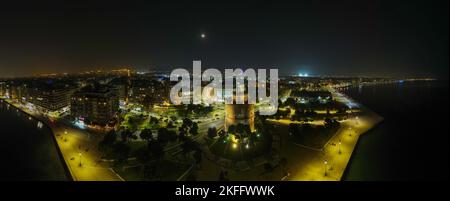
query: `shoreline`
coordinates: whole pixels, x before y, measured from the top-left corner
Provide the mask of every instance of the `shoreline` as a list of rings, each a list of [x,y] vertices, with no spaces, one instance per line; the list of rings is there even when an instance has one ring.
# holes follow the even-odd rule
[[[377,127],[378,124],[383,121],[382,117],[345,94],[337,91],[350,101],[358,104],[359,111],[358,113],[359,119],[356,119],[357,123],[353,123],[354,120],[348,120],[343,124],[343,128],[348,127],[354,127],[354,130],[343,129],[334,135],[324,147],[322,151],[316,152],[309,156],[309,162],[298,167],[289,180],[302,181],[344,181],[348,173],[350,164],[353,160],[355,151],[359,148],[359,144],[360,136]],[[86,160],[87,155],[83,155],[83,166],[79,166],[78,174],[89,174],[79,176],[87,176],[89,177],[78,179],[72,169],[71,165],[78,167],[78,152],[74,152],[74,145],[73,140],[78,141],[84,139],[73,139],[68,143],[64,143],[57,138],[57,129],[60,134],[63,128],[57,128],[49,124],[49,121],[38,115],[34,115],[11,102],[4,99],[0,99],[31,117],[42,122],[49,128],[52,133],[52,140],[58,150],[58,157],[64,161],[64,168],[69,181],[86,180],[92,181],[97,180],[123,180],[123,179],[110,176],[111,172],[95,164],[87,168],[83,168],[88,166]],[[336,146],[331,145],[331,141],[335,144],[343,138],[343,154],[336,154]],[[330,161],[328,176],[323,176],[323,160]],[[99,171],[88,172],[82,170],[94,168]],[[355,137],[348,137],[347,134],[351,136],[352,131]],[[92,175],[96,172],[100,175]],[[72,145],[72,150],[69,149]],[[66,134],[61,136],[67,136]],[[80,163],[81,165],[81,156]]]
[[[0,98],[1,101],[2,99],[2,102],[7,104],[13,107],[30,117],[38,121],[43,123],[49,130],[51,134],[51,138],[54,145],[57,151],[57,154],[59,158],[61,161],[63,168],[65,171],[65,173],[67,181],[75,181],[73,175],[71,174],[73,174],[70,168],[66,162],[63,154],[57,142],[56,136],[53,129],[48,123],[47,121],[44,121],[37,117],[18,107],[12,103],[2,98]]]
[[[346,168],[345,169],[340,180],[341,181],[345,181],[349,172],[349,167],[350,163],[352,163],[354,159],[355,152],[360,148],[360,145],[361,137],[367,136],[365,135],[358,137],[358,139],[355,146],[353,150]],[[371,128],[362,134],[365,134],[377,128],[383,121],[382,119],[381,121],[377,123]]]
[[[70,174],[71,181],[125,181],[119,175],[108,166],[106,166],[99,161],[100,156],[96,147],[97,140],[89,138],[89,133],[83,130],[76,129],[66,125],[56,122],[56,125],[50,125],[47,119],[38,114],[34,114],[19,107],[5,99],[2,100],[34,118],[46,124],[51,130],[53,135],[53,139],[56,143],[58,150],[61,154],[64,160],[63,160]],[[61,135],[61,139],[57,137]]]
[[[370,114],[370,116],[375,116],[373,117],[378,119],[370,126],[370,127],[359,134],[350,156],[350,157],[344,170],[341,176],[340,181],[344,181],[348,174],[349,168],[349,166],[353,161],[355,153],[359,147],[360,145],[361,137],[365,136],[365,134],[373,130],[379,126],[384,120],[384,117],[381,116],[374,112],[369,108],[356,100],[347,94],[343,92],[337,92],[343,95],[348,99],[352,100],[352,102],[358,103],[360,110],[365,112],[366,113]]]

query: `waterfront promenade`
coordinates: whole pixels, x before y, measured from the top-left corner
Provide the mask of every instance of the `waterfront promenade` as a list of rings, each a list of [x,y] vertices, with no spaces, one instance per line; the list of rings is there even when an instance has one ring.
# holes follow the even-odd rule
[[[341,121],[341,127],[331,139],[326,143],[322,149],[318,149],[293,143],[290,139],[288,128],[290,120],[271,120],[267,122],[276,126],[276,131],[271,132],[280,139],[280,143],[272,148],[276,150],[278,159],[283,158],[287,159],[287,168],[288,176],[284,175],[283,171],[277,164],[277,159],[273,160],[272,164],[275,168],[270,172],[266,172],[263,164],[271,160],[256,162],[256,165],[247,170],[228,170],[228,179],[233,180],[245,181],[252,180],[265,180],[278,181],[282,180],[291,181],[340,181],[342,178],[358,142],[359,137],[378,124],[383,118],[362,105],[354,101],[350,98],[334,90],[330,90],[337,101],[344,103],[352,107],[352,112],[350,116],[347,120]],[[194,173],[197,175],[198,180],[214,181],[218,179],[219,172],[224,169],[216,163],[210,160],[203,160],[201,164],[201,168]],[[315,121],[314,124],[322,124],[324,121]]]
[[[269,121],[268,123],[275,125],[276,129],[273,133],[279,137],[279,144],[272,148],[276,150],[278,158],[286,158],[288,162],[287,168],[288,176],[285,176],[279,166],[271,172],[265,172],[263,162],[256,164],[251,169],[242,171],[236,170],[228,170],[228,176],[230,180],[272,180],[277,181],[281,180],[298,181],[337,181],[341,180],[348,165],[351,161],[351,157],[361,135],[369,130],[384,119],[383,118],[365,107],[357,103],[350,98],[336,91],[331,90],[335,99],[353,108],[349,118],[341,122],[341,127],[331,139],[324,145],[322,149],[313,148],[296,144],[290,141],[288,129],[289,122],[279,121]],[[102,136],[55,121],[49,119],[19,104],[6,101],[14,106],[49,125],[52,131],[58,147],[61,152],[70,174],[75,181],[123,181],[123,179],[110,168],[108,163],[102,162],[101,155],[97,149],[98,142],[102,139]],[[200,169],[194,171],[198,180],[217,180],[218,174],[224,168],[210,160],[204,159],[200,165]],[[318,124],[322,122],[314,122]]]
[[[101,161],[101,155],[97,149],[97,145],[101,137],[83,130],[74,128],[51,120],[46,117],[19,104],[6,99],[2,99],[11,105],[21,110],[31,116],[43,122],[51,128],[54,138],[65,162],[70,175],[74,181],[123,181],[123,179],[112,170],[109,165]]]
[[[341,127],[333,137],[327,143],[322,150],[310,150],[308,160],[293,164],[291,168],[291,175],[287,180],[300,181],[337,181],[341,180],[350,160],[358,142],[359,137],[375,126],[384,119],[364,106],[357,103],[349,97],[334,90],[330,90],[336,100],[352,107],[358,107],[351,115],[349,119],[341,122]],[[294,153],[306,148],[298,147],[286,150],[285,153]]]

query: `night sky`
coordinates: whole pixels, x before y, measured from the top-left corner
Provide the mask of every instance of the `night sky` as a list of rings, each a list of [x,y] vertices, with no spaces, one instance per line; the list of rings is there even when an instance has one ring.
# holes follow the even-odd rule
[[[170,70],[176,67],[192,68],[192,60],[202,59],[203,67],[226,68],[279,68],[281,74],[292,74],[303,73],[327,75],[411,76],[431,76],[448,80],[448,1],[375,1],[315,1],[262,3],[255,1],[241,2],[235,1],[218,2],[208,1],[157,3],[153,1],[126,3],[118,1],[105,1],[93,3],[85,3],[81,1],[28,3],[24,1],[0,5],[0,77],[11,76],[23,76],[39,73],[66,72],[76,72],[93,69],[113,69],[122,66],[132,66],[136,69],[157,70]],[[202,33],[206,34],[206,38],[200,38]]]

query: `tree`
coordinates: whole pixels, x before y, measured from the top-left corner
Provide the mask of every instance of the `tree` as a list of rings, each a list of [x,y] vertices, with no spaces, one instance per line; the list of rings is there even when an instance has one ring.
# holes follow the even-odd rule
[[[117,160],[117,164],[118,162],[119,164],[125,162],[128,158],[130,151],[130,147],[126,144],[122,142],[120,142],[115,144],[114,145],[113,149]]]
[[[279,164],[281,167],[282,173],[285,177],[286,176],[289,174],[288,171],[287,166],[288,162],[286,158],[284,157],[280,159]]]
[[[329,118],[325,118],[324,121],[324,126],[330,128],[337,127],[341,124],[339,122],[334,119]]]
[[[115,131],[113,130],[110,131],[104,136],[103,141],[108,144],[113,144],[116,140],[117,136]]]
[[[102,154],[102,158],[106,156],[111,156],[111,154],[113,151],[113,143],[107,143],[107,142],[103,140],[101,141],[100,141],[98,145],[98,149]]]
[[[98,146],[98,150],[102,153],[103,157],[106,155],[110,155],[111,154],[113,150],[113,146],[116,141],[117,136],[115,131],[111,130],[104,136],[103,140],[99,142]]]
[[[269,163],[264,163],[263,168],[264,166],[265,173],[268,173],[273,172],[273,168],[275,168]]]
[[[140,134],[140,138],[143,139],[147,141],[151,141],[153,139],[153,135],[151,130],[149,129],[143,129]]]
[[[145,166],[147,165],[147,164],[150,160],[151,159],[150,154],[148,147],[139,147],[141,148],[137,149],[135,153],[137,161]]]
[[[155,159],[162,159],[162,158],[164,154],[164,150],[162,145],[161,142],[157,141],[150,141],[148,144],[148,148],[150,152]]]
[[[168,136],[168,140],[172,142],[176,140],[177,139],[177,135],[176,132],[172,130],[168,130],[167,134]]]
[[[135,140],[139,139],[138,138],[137,135],[132,134],[129,138]]]
[[[228,133],[234,134],[236,131],[236,126],[234,125],[230,125],[228,128]]]
[[[183,121],[182,127],[186,128],[190,128],[192,126],[193,122],[192,120],[188,118],[184,118]]]
[[[186,134],[186,130],[185,130],[180,127],[179,132],[179,133],[178,137],[180,141],[185,141],[186,137],[187,139]]]
[[[192,139],[188,138],[187,138],[183,144],[182,147],[183,154],[186,156],[187,154],[196,149],[195,143]]]
[[[332,120],[329,118],[325,118],[324,121],[324,125],[327,127],[331,125],[332,124]]]
[[[193,135],[197,135],[198,133],[198,124],[195,122],[194,122],[191,127],[189,131],[191,135],[192,134]]]
[[[279,100],[278,98],[278,107],[284,107],[285,106],[280,98]]]
[[[127,129],[126,128],[123,132],[122,130],[121,137],[123,142],[129,141],[128,140],[132,135],[131,131]]]
[[[289,108],[287,108],[285,114],[286,118],[287,117],[291,114],[291,109]]]
[[[217,129],[215,127],[212,127],[208,128],[207,134],[209,138],[213,138],[217,136]]]
[[[298,125],[296,124],[291,123],[290,125],[289,123],[289,129],[288,127],[289,132],[291,135],[295,135],[298,131]]]
[[[254,125],[256,130],[261,132],[265,131],[265,127],[266,127],[264,123],[266,120],[267,116],[263,115],[257,115],[254,121]]]
[[[158,140],[161,144],[165,145],[166,144],[172,139],[170,135],[171,135],[171,134],[167,128],[163,127],[164,128],[159,128],[158,131]]]
[[[241,123],[238,123],[236,127],[236,128],[235,132],[240,135],[242,135],[244,133],[245,129],[245,125]]]
[[[202,152],[200,150],[196,150],[194,153],[194,158],[197,164],[200,164],[202,160]]]
[[[304,125],[303,123],[300,129],[303,131],[309,131],[313,129],[312,125],[309,123],[305,123]]]
[[[158,124],[159,122],[158,118],[154,117],[150,117],[149,123],[152,124]]]
[[[292,98],[287,98],[287,99],[284,103],[283,105],[286,106],[290,106],[288,107],[294,108],[296,104],[296,101]]]
[[[224,130],[222,130],[218,132],[219,137],[224,137],[226,133]]]

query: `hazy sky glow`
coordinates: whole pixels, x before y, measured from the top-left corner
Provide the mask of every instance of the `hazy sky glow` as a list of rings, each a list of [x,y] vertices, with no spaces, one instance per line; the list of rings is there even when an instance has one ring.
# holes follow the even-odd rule
[[[68,3],[58,1],[46,3],[19,3],[0,7],[0,76],[22,76],[36,73],[73,72],[99,68],[110,69],[120,66],[133,66],[139,69],[168,70],[177,67],[191,68],[192,60],[201,59],[204,67],[224,68],[243,67],[265,68],[278,67],[281,74],[295,74],[302,73],[334,75],[373,75],[390,76],[407,75],[430,76],[448,78],[448,1],[394,1],[325,1],[270,3],[227,1],[214,3],[201,1],[194,3],[178,1],[163,4],[154,2],[126,3],[118,1],[107,1],[85,4],[79,1]]]

